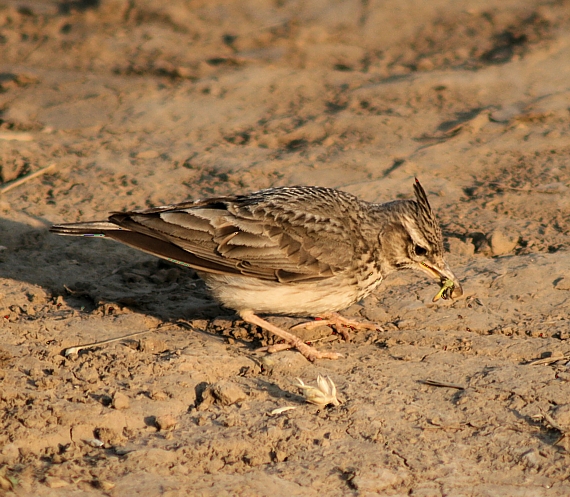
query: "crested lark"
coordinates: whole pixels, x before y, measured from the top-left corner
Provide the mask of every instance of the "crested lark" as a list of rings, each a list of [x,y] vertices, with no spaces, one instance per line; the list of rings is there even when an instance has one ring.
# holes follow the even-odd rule
[[[444,260],[441,230],[418,179],[414,185],[415,200],[400,200],[379,204],[362,201],[350,194],[329,188],[306,186],[272,188],[244,195],[211,198],[149,209],[111,214],[107,221],[100,221],[55,225],[50,230],[60,235],[101,236],[113,239],[175,263],[195,269],[219,302],[236,311],[245,321],[262,327],[286,341],[284,346],[274,346],[273,350],[294,347],[310,360],[318,358],[337,358],[341,354],[321,352],[306,344],[293,334],[262,319],[258,314],[274,314],[294,316],[320,316],[335,324],[360,325],[335,313],[368,296],[391,271],[403,269],[418,269],[439,280],[444,289],[436,297],[459,297],[463,288]]]

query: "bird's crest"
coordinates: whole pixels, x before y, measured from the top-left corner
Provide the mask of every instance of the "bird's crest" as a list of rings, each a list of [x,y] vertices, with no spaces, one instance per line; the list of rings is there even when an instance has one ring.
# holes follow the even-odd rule
[[[433,214],[425,191],[417,178],[415,178],[414,191],[417,201],[419,207],[427,213],[430,217],[434,215]]]
[[[423,235],[439,252],[443,253],[442,235],[440,227],[431,208],[425,191],[417,178],[415,178],[414,191],[416,198],[417,211],[419,226],[423,226]]]

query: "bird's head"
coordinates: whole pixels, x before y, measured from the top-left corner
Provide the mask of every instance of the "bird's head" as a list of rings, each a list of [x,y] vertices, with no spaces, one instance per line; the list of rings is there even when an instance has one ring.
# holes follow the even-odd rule
[[[438,279],[442,286],[450,279],[453,283],[453,288],[450,293],[453,298],[460,297],[463,293],[462,286],[445,261],[441,229],[432,211],[425,192],[417,178],[414,185],[416,200],[396,201],[388,204],[390,216],[384,230],[378,236],[386,264],[389,270],[410,269],[420,270],[432,277]],[[444,297],[448,296],[444,292]]]

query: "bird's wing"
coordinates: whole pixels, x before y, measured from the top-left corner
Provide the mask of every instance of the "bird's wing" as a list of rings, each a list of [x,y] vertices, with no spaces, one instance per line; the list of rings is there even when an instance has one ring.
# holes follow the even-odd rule
[[[309,194],[313,190],[289,188],[278,190],[283,195],[268,194],[263,191],[246,196],[224,197],[180,204],[147,210],[112,214],[108,221],[124,229],[110,231],[107,236],[155,255],[208,272],[245,275],[262,279],[289,282],[326,279],[347,268],[354,256],[354,241],[347,235],[349,228],[347,219],[339,206],[344,206],[346,200],[338,202],[338,192],[320,188],[313,197]],[[331,198],[321,198],[327,193]],[[350,201],[354,198],[346,194]]]

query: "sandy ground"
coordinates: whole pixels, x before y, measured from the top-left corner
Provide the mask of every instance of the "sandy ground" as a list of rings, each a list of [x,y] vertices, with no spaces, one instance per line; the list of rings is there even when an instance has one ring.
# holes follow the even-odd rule
[[[0,494],[47,496],[130,495],[263,496],[570,496],[570,395],[570,163],[570,1],[389,0],[292,1],[2,0],[0,4],[0,179],[5,183],[53,164],[51,171],[0,195]],[[461,300],[430,302],[439,287],[419,274],[393,274],[375,294],[344,313],[378,322],[380,331],[358,333],[347,344],[325,327],[301,335],[321,348],[346,354],[344,359],[311,364],[294,351],[265,357],[254,349],[273,340],[210,300],[196,274],[106,240],[61,239],[46,232],[51,223],[104,218],[107,212],[282,185],[315,184],[340,188],[373,202],[412,197],[413,176],[421,179],[441,222],[452,267],[464,283],[466,294]],[[322,408],[305,403],[293,383],[296,377],[313,384],[318,374],[330,376],[338,387],[341,406]],[[164,328],[65,358],[63,348],[159,327]],[[269,412],[286,405],[297,408],[274,416]]]

